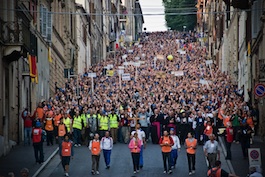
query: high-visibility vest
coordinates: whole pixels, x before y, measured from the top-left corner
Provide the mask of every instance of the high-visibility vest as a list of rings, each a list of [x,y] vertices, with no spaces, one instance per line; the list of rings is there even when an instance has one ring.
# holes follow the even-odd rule
[[[108,121],[109,121],[107,116],[101,116],[99,120],[100,120],[100,130],[108,130]]]
[[[74,117],[73,122],[73,128],[75,128],[81,130],[82,128],[82,120],[81,116],[77,116],[79,117]]]
[[[46,122],[45,129],[47,131],[53,131],[54,130],[53,123],[53,122],[52,118],[46,118]]]
[[[59,124],[58,127],[58,135],[59,137],[63,137],[66,133],[65,127],[67,127],[63,124]]]
[[[41,142],[42,133],[42,129],[40,128],[33,128],[32,132],[33,138],[32,136],[33,143],[37,143]]]
[[[101,150],[100,147],[100,141],[96,141],[92,140],[91,151],[92,155],[99,155]]]
[[[118,118],[116,114],[112,115],[111,113],[109,116],[110,126],[110,128],[118,128]]]
[[[90,115],[88,114],[81,114],[81,118],[83,121],[85,128],[87,124],[87,117],[89,116],[90,118]]]
[[[212,134],[213,132],[213,127],[211,125],[207,125],[204,131],[204,134],[208,136]]]
[[[217,167],[215,167],[213,168],[209,170],[208,169],[207,176],[212,177],[221,177],[221,168]]]
[[[71,119],[68,117],[64,119],[63,123],[64,123],[66,127],[68,132],[70,132],[71,126]]]
[[[169,140],[172,139],[172,138],[168,136],[161,137],[164,138],[162,140],[162,144],[170,144],[171,141]],[[162,152],[171,152],[172,149],[171,146],[162,146]]]
[[[60,121],[60,120],[62,116],[60,113],[59,115],[55,115],[54,120],[54,125],[57,126],[59,125]]]
[[[185,142],[187,147],[186,152],[189,154],[195,154],[196,153],[196,149],[195,148],[197,145],[197,139],[194,138],[192,142],[190,142],[188,138],[185,140]]]
[[[61,155],[64,156],[71,156],[71,152],[72,144],[73,143],[64,141],[62,143],[62,151]]]

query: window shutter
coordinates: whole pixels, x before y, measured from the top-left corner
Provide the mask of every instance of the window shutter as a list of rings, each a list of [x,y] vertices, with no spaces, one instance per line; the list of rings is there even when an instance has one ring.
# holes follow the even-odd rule
[[[258,23],[257,25],[258,12],[257,7],[258,9],[258,3],[259,2],[255,1],[253,3],[252,9],[253,7],[251,16],[252,18],[252,38],[256,38],[257,37],[258,29],[257,30]]]
[[[40,11],[39,15],[40,15],[39,21],[40,27],[40,32],[42,35],[43,31],[43,27],[42,25],[43,19],[43,5],[40,5]]]
[[[43,7],[42,16],[42,35],[43,37],[47,37],[47,8]]]
[[[52,36],[52,16],[51,12],[48,12],[47,15],[47,41],[50,42],[51,42]]]

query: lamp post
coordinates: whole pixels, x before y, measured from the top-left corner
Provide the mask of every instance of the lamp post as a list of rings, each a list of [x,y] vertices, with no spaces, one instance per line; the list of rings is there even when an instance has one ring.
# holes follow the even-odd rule
[[[185,32],[186,26],[183,26],[183,32]]]

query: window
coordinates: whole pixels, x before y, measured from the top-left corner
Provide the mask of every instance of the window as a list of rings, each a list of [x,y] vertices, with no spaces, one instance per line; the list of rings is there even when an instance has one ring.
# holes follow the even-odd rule
[[[83,25],[82,29],[83,31],[83,35],[82,36],[84,44],[87,45],[87,32],[86,25]]]
[[[52,16],[51,11],[50,13],[44,5],[40,5],[40,32],[45,39],[49,42],[51,42],[52,32]]]

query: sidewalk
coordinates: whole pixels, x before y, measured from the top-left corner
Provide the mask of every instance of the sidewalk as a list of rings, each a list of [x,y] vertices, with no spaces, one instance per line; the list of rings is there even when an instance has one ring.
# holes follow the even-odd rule
[[[248,159],[244,159],[242,154],[241,145],[239,144],[233,143],[231,149],[232,156],[232,160],[226,160],[228,164],[231,163],[234,170],[237,175],[241,177],[246,177],[246,176],[248,173],[249,166],[249,162]],[[265,176],[265,172],[264,174],[265,168],[265,143],[261,141],[262,140],[258,137],[254,137],[254,142],[252,146],[251,144],[251,148],[260,148],[260,150],[262,157],[262,162],[263,176]],[[222,142],[224,142],[223,136],[222,138]],[[224,153],[226,154],[226,149]]]
[[[30,176],[32,176],[43,166],[35,163],[34,153],[33,146],[28,146],[18,145],[20,146],[15,146],[9,153],[8,155],[0,158],[0,176],[4,176],[5,177],[7,176],[9,172],[14,172],[14,173],[16,177],[20,176],[20,170],[23,168],[28,168],[30,172]],[[44,145],[44,159],[45,161],[55,152],[58,147],[58,145],[56,144],[52,146],[47,146],[45,142]],[[45,165],[45,162],[44,163],[43,165]]]

